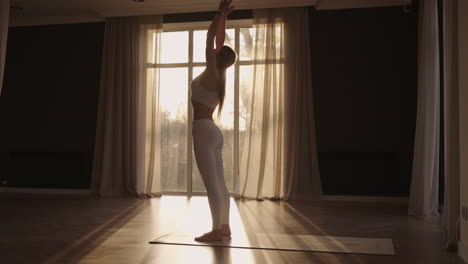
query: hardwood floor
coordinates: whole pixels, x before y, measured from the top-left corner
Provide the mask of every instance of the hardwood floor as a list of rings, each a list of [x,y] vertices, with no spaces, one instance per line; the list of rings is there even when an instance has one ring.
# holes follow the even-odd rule
[[[392,238],[397,256],[383,256],[375,255],[240,249],[151,244],[147,242],[167,232],[191,232],[198,234],[208,231],[211,224],[208,204],[205,197],[164,196],[147,200],[124,197],[102,198],[80,195],[10,194],[1,193],[0,198],[0,264],[33,263],[69,263],[98,264],[197,263],[278,263],[356,264],[419,263],[432,264],[465,263],[454,253],[447,253],[444,248],[444,233],[439,224],[440,219],[422,220],[406,216],[407,205],[402,203],[387,203],[328,201],[305,202],[239,201],[231,200],[231,217],[232,233],[245,232],[342,236],[359,237]]]

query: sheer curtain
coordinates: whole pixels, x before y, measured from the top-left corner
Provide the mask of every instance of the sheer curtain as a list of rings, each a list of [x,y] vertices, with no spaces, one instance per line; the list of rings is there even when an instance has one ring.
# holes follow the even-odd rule
[[[444,126],[445,130],[445,184],[443,218],[443,224],[446,231],[446,248],[451,251],[455,251],[458,246],[457,232],[458,234],[457,224],[460,213],[460,158],[459,149],[460,145],[459,138],[459,107],[458,84],[458,12],[457,1],[449,0],[444,0],[443,10],[444,46],[444,116],[445,122]]]
[[[424,217],[438,216],[439,160],[439,142],[440,86],[439,34],[438,27],[438,19],[437,0],[420,1],[419,24],[418,85],[418,99],[416,129],[412,175],[408,213],[413,216]]]
[[[268,198],[280,198],[282,186],[282,178],[284,174],[283,160],[284,136],[284,98],[283,93],[284,73],[282,61],[284,54],[284,28],[281,17],[276,15],[275,10],[254,10],[254,32],[253,55],[252,84],[248,92],[246,131],[241,141],[245,142],[240,147],[239,181],[234,181],[234,193],[243,198],[259,199]]]
[[[155,64],[159,60],[158,47],[162,30],[162,16],[141,16],[137,17],[107,18],[105,24],[105,37],[99,99],[97,128],[91,188],[93,193],[104,196],[129,194],[144,197],[152,197],[160,194],[160,169],[159,165],[160,155],[160,123],[158,119],[159,99],[158,90],[159,82],[158,69],[150,70],[148,65]]]
[[[318,198],[322,194],[322,190],[317,151],[315,121],[313,98],[310,44],[310,24],[308,7],[302,7],[298,8],[286,8],[281,10],[284,17],[285,33],[285,120],[285,170],[284,199],[291,198],[297,200],[312,200]]]
[[[7,39],[8,34],[9,16],[9,9],[10,5],[9,0],[0,0],[0,96],[2,90],[4,73],[5,61],[6,57]]]
[[[276,9],[254,10],[254,31],[252,84],[247,92],[247,118],[245,135],[241,135],[239,178],[234,180],[234,193],[236,197],[254,199],[288,199],[293,193],[298,195],[302,190],[302,196],[312,196],[321,192],[315,143],[315,137],[310,74],[309,34],[307,9],[303,8]],[[300,188],[299,184],[304,184],[305,188]]]

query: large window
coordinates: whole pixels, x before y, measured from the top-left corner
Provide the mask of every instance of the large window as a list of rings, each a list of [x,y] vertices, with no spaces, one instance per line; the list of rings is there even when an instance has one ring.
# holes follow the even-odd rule
[[[204,23],[165,24],[161,39],[160,48],[160,63],[147,66],[149,71],[154,71],[156,67],[160,72],[159,102],[161,131],[161,177],[162,191],[168,193],[172,192],[197,193],[206,191],[197,167],[193,151],[191,133],[192,125],[190,121],[193,114],[190,98],[190,81],[201,73],[206,66],[205,57],[205,47],[207,31],[210,22]],[[247,108],[252,80],[252,50],[256,35],[249,19],[240,21],[230,21],[226,31],[226,39],[225,44],[235,49],[238,55],[238,62],[227,71],[226,95],[223,111],[219,120],[217,110],[213,115],[216,123],[222,130],[224,137],[223,157],[226,183],[229,190],[233,191],[234,175],[238,174],[239,154],[246,129]]]

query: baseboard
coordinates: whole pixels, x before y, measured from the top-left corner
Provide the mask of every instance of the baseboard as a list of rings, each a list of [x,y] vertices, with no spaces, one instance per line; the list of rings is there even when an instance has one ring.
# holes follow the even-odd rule
[[[408,203],[409,197],[400,197],[378,196],[359,196],[337,195],[321,195],[319,196],[314,196],[309,199],[303,199],[306,200],[315,201],[319,200],[326,201],[334,201],[357,202],[379,202],[402,203]],[[86,195],[90,195],[91,191],[88,189],[70,189],[28,188],[1,187],[0,187],[0,193],[19,193],[42,194],[67,194]],[[185,196],[188,194],[183,192],[164,192],[163,195],[180,195]],[[196,193],[192,193],[193,196],[203,196],[207,194],[198,192]]]
[[[5,187],[0,187],[0,193],[18,193],[39,194],[64,194],[85,195],[90,195],[91,191],[88,189],[60,189],[38,188],[25,188]]]
[[[401,203],[408,203],[409,199],[409,197],[403,197],[381,196],[358,196],[338,195],[322,195],[320,199],[320,200],[331,201],[339,201],[360,202],[382,202]]]

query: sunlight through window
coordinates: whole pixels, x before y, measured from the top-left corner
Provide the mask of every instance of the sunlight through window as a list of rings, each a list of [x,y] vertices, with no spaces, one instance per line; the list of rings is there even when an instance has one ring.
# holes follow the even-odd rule
[[[153,54],[160,54],[159,63],[151,65],[149,70],[159,70],[159,123],[161,127],[161,164],[161,175],[162,191],[167,192],[206,192],[201,177],[197,168],[192,146],[188,144],[191,140],[191,107],[189,95],[191,80],[200,74],[206,68],[205,53],[207,29],[209,24],[197,26],[189,23],[172,26],[170,30],[164,30],[161,36],[161,46],[156,48],[156,41]],[[225,178],[228,189],[232,193],[234,184],[234,167],[239,154],[239,149],[243,142],[247,127],[247,121],[249,117],[248,106],[251,94],[253,69],[254,43],[261,43],[265,41],[256,37],[256,30],[244,21],[237,26],[231,26],[226,31],[225,44],[236,50],[238,57],[238,62],[227,70],[226,93],[223,110],[219,120],[217,108],[213,114],[213,118],[222,131],[224,136],[223,158],[225,171]],[[277,34],[282,34],[282,27],[277,28]],[[234,105],[238,105],[237,112]],[[261,64],[266,62],[255,62]]]
[[[188,31],[182,31],[178,32],[165,32],[162,34],[161,51],[161,63],[184,63],[188,62],[188,48],[189,36]]]

